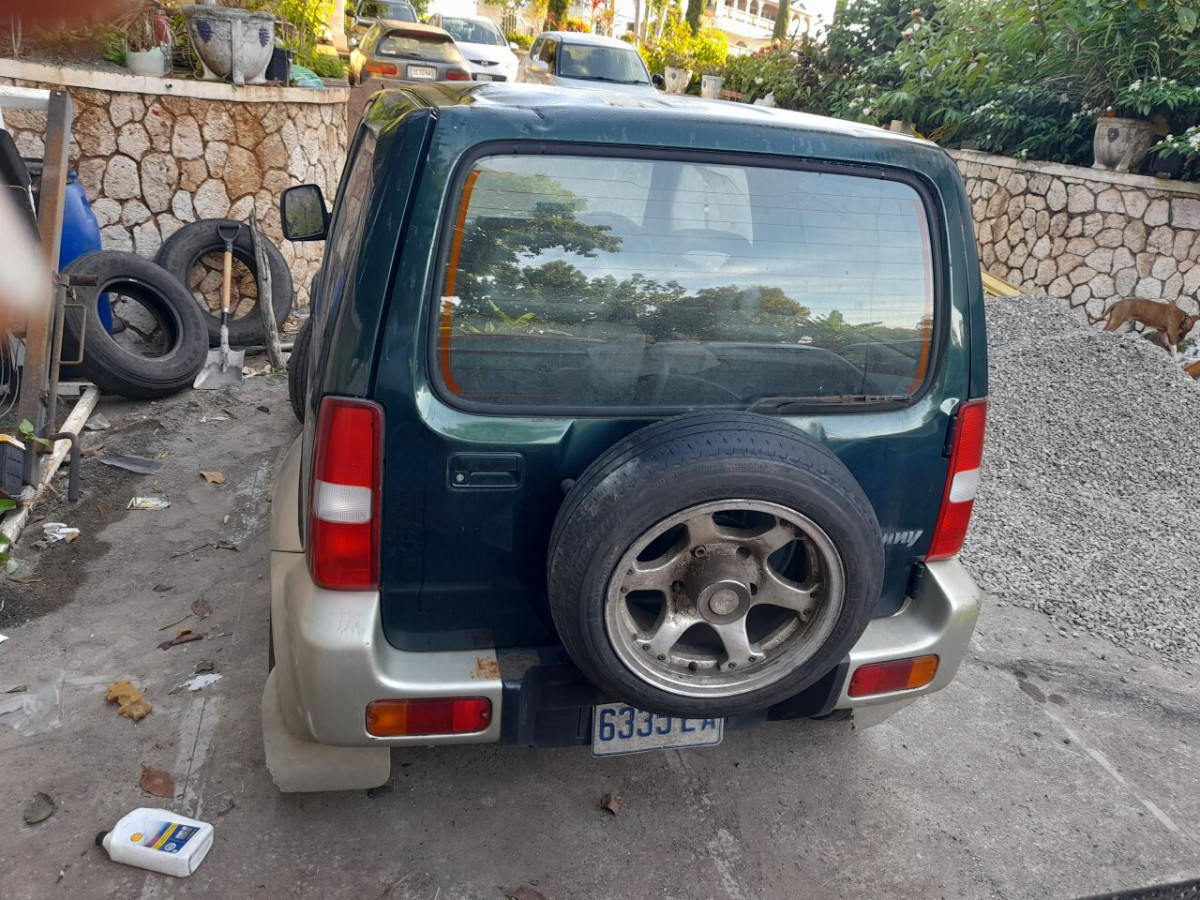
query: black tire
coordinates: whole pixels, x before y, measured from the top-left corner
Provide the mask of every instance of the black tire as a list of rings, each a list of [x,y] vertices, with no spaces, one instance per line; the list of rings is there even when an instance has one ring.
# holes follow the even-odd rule
[[[218,226],[234,226],[238,223],[223,219],[205,219],[186,225],[164,242],[156,258],[157,263],[172,274],[186,287],[190,284],[191,272],[200,259],[208,253],[223,253],[224,243],[218,233]],[[260,232],[270,263],[272,286],[272,301],[277,324],[281,326],[290,314],[294,300],[293,282],[290,270],[277,246]],[[229,321],[229,341],[231,346],[248,346],[263,343],[265,339],[264,322],[257,302],[251,312]],[[234,244],[234,257],[257,275],[257,267],[249,226],[242,225]],[[218,346],[220,339],[220,307],[214,311],[192,298],[201,312],[208,332],[209,346]]]
[[[798,693],[835,668],[862,634],[882,587],[883,543],[873,508],[852,475],[828,449],[784,422],[751,413],[693,413],[651,425],[617,443],[585,470],[566,498],[551,535],[548,558],[548,594],[556,628],[573,662],[604,692],[644,710],[675,716],[716,717],[758,712]],[[646,572],[690,573],[656,594],[664,605],[641,625],[628,626],[624,637],[613,637],[612,626],[645,590],[626,595],[623,580],[636,578],[632,567],[656,552],[675,569],[655,562]],[[765,621],[787,635],[776,649],[748,640],[749,659],[737,672],[732,650],[718,627],[695,617],[719,614],[718,602],[733,618],[718,625],[751,624],[751,609],[766,604]],[[638,657],[652,629],[660,630],[670,609],[683,629],[662,655]],[[697,654],[684,670],[685,639],[705,641],[709,631],[717,640],[712,668],[696,668]],[[692,526],[705,518],[719,536],[706,548],[692,544]],[[671,545],[638,543],[682,516],[687,516],[682,539],[669,530],[656,539]],[[769,602],[772,597],[817,597],[793,611],[778,609]],[[787,577],[805,581],[803,586],[784,579],[776,559],[786,559]],[[711,576],[713,566],[750,575]],[[748,517],[731,527],[727,517],[740,510]],[[735,582],[737,590],[704,593]],[[696,633],[685,623],[690,619],[703,627]],[[676,679],[680,684],[656,684],[654,680]],[[758,582],[766,593],[754,601]],[[828,596],[818,597],[823,577]],[[684,646],[678,667],[674,653]]]
[[[202,313],[187,290],[177,279],[154,263],[130,253],[114,251],[98,251],[79,257],[64,269],[67,274],[95,276],[98,286],[75,288],[76,296],[83,309],[68,307],[64,319],[64,356],[73,356],[86,329],[85,353],[79,371],[103,391],[132,399],[150,399],[164,397],[191,386],[206,361],[208,348]],[[105,292],[123,294],[136,299],[148,310],[163,331],[165,353],[156,357],[136,355],[123,347],[103,326],[98,314],[98,297]]]
[[[302,326],[295,338],[287,369],[289,398],[294,414],[302,424],[305,420],[308,373],[308,359],[311,342],[311,316]]]

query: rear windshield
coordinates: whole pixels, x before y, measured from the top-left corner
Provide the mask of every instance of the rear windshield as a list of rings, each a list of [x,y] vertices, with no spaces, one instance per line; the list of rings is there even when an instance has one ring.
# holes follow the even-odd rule
[[[928,367],[934,311],[929,227],[921,195],[906,182],[841,173],[655,159],[512,155],[486,157],[476,162],[465,181],[447,255],[437,336],[438,367],[444,389],[466,402],[496,406],[570,409],[747,406],[774,400],[901,398],[919,389]]]
[[[374,51],[374,55],[387,57],[414,58],[439,62],[458,63],[463,58],[448,35],[424,33],[413,33],[401,31],[391,31],[382,37]]]
[[[478,22],[462,18],[444,18],[441,22],[441,27],[450,33],[456,41],[467,43],[486,45],[506,45],[503,37],[495,27],[489,23],[483,22]]]
[[[396,21],[417,22],[414,8],[409,3],[390,3],[379,0],[368,0],[360,6],[359,17]]]
[[[631,49],[581,45],[563,44],[559,51],[558,75],[565,77],[621,83],[649,83],[647,72],[637,52]]]

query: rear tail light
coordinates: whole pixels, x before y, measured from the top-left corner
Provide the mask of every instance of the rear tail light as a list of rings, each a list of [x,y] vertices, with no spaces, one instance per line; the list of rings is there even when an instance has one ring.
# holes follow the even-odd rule
[[[370,73],[382,75],[390,75],[394,76],[399,74],[399,70],[397,65],[392,63],[379,63],[371,62],[366,64],[365,69]]]
[[[312,579],[319,587],[337,590],[372,590],[378,588],[380,502],[382,475],[382,410],[376,403],[327,396],[321,403],[316,428],[309,507],[308,560]]]
[[[937,670],[939,659],[935,654],[919,657],[864,665],[854,671],[847,694],[851,697],[862,697],[890,693],[923,687],[932,682]]]
[[[366,713],[366,728],[369,734],[383,737],[413,735],[462,734],[485,731],[490,724],[492,715],[491,701],[483,697],[459,697],[455,698],[377,700],[368,705]]]
[[[928,561],[940,560],[954,556],[961,550],[967,531],[979,483],[986,419],[987,399],[962,402],[956,416],[948,475],[938,519],[929,551],[926,557]]]
[[[452,69],[447,72],[446,80],[451,81],[471,81],[471,75],[466,71],[458,69]]]

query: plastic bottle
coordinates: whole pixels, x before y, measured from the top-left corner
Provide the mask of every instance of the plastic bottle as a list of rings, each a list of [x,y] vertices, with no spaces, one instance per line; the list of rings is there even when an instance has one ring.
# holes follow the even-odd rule
[[[138,808],[123,817],[111,830],[97,834],[96,843],[104,848],[112,860],[173,876],[186,877],[196,870],[212,846],[214,829],[211,824],[184,817],[163,809],[149,808]]]

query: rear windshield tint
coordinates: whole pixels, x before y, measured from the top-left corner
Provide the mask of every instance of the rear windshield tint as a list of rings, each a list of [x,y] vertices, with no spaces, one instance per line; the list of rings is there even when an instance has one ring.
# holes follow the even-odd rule
[[[437,338],[438,369],[444,389],[471,404],[562,409],[696,407],[746,407],[765,400],[902,397],[918,390],[928,369],[934,310],[929,226],[922,198],[908,182],[840,173],[656,159],[513,155],[486,157],[475,163],[462,185],[442,283]]]
[[[359,13],[360,17],[398,21],[417,22],[414,7],[406,3],[396,3],[380,2],[380,0],[370,0],[361,6]]]
[[[461,61],[461,55],[449,35],[392,31],[383,36],[373,54],[380,56],[402,58],[417,58],[430,61],[456,63]]]
[[[649,83],[648,75],[639,55],[635,50],[599,46],[563,44],[558,52],[560,76],[588,80],[622,83]]]

